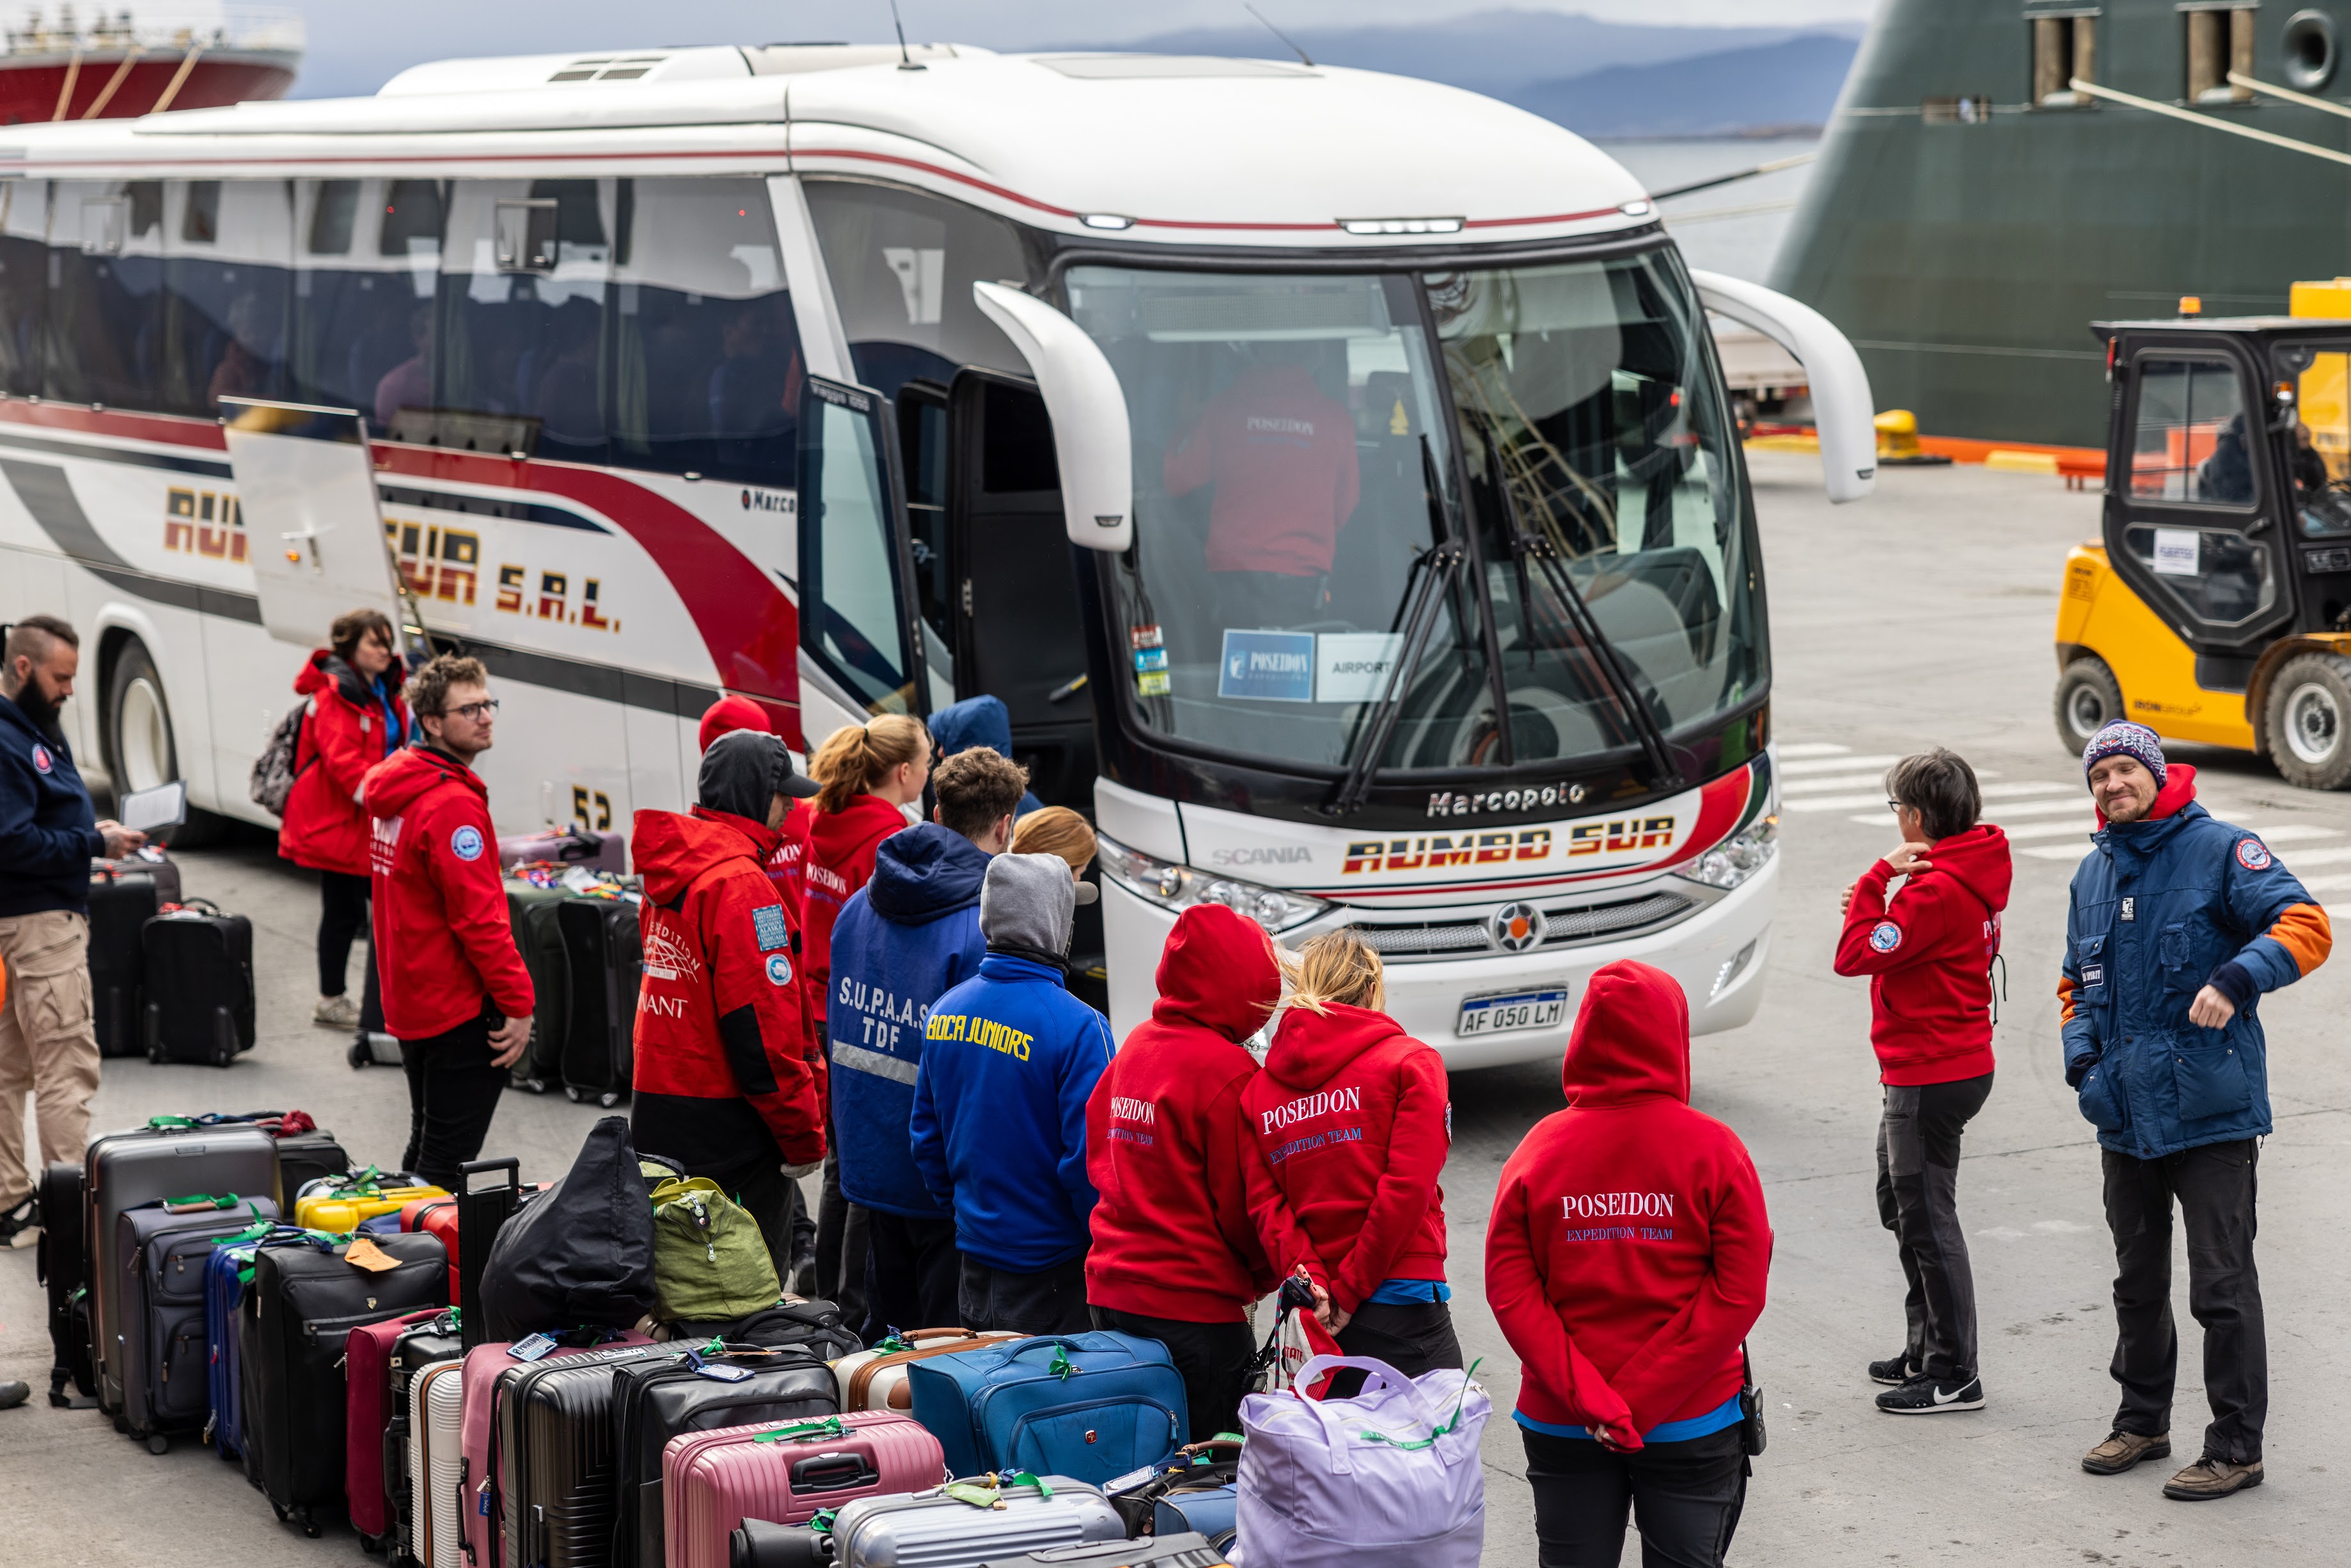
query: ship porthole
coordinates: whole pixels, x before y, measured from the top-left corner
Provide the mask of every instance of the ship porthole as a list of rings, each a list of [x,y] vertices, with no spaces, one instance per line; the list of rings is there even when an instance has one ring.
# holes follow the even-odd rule
[[[2286,23],[2282,38],[2282,54],[2287,84],[2301,91],[2316,92],[2327,86],[2335,73],[2339,55],[2335,26],[2330,15],[2317,10],[2304,10],[2294,15]]]

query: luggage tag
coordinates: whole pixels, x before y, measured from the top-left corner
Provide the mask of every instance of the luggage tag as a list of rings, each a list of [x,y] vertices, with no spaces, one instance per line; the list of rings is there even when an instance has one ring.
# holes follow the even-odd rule
[[[1113,1495],[1124,1492],[1152,1481],[1156,1473],[1155,1466],[1146,1465],[1109,1480],[1103,1484],[1103,1492]]]
[[[750,1378],[753,1375],[750,1369],[731,1364],[702,1362],[695,1357],[696,1364],[694,1369],[697,1375],[724,1383],[737,1383]]]
[[[528,1364],[544,1357],[556,1348],[557,1341],[543,1333],[536,1333],[508,1346],[507,1353],[513,1358]]]
[[[345,1261],[372,1272],[382,1272],[399,1269],[400,1261],[382,1250],[371,1236],[361,1234],[352,1242],[345,1253]]]

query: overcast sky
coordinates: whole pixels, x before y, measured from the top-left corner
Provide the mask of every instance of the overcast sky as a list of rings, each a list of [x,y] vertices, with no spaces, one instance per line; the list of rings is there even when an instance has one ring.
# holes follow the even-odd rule
[[[650,6],[634,0],[299,0],[308,28],[309,63],[296,91],[305,96],[367,92],[405,66],[432,58],[696,43],[751,43],[793,40],[884,41],[891,36],[888,0],[690,0],[684,5]],[[908,37],[1011,49],[1067,41],[1114,42],[1190,26],[1247,24],[1240,0],[1155,0],[1145,5],[1082,0],[899,0]],[[1573,11],[1624,23],[1750,26],[1866,19],[1874,0],[1519,0],[1519,8]],[[1258,0],[1259,8],[1282,26],[1431,22],[1450,15],[1508,8],[1511,0]]]

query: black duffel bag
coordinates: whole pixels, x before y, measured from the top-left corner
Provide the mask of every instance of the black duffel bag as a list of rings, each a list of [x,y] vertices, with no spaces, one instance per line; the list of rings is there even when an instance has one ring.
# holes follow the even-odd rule
[[[866,1348],[859,1334],[843,1324],[836,1304],[820,1299],[783,1301],[739,1319],[719,1322],[680,1322],[668,1326],[666,1335],[674,1342],[716,1339],[769,1348],[806,1345],[828,1362]]]
[[[588,1326],[631,1329],[654,1304],[653,1218],[626,1117],[611,1116],[595,1124],[568,1175],[503,1224],[484,1265],[479,1293],[489,1341],[508,1341]]]

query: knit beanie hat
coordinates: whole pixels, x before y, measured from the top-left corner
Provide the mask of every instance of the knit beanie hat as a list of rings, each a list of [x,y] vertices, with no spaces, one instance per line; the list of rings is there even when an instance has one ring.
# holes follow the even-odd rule
[[[2147,769],[2160,790],[2166,780],[2166,763],[2158,737],[2148,727],[2127,720],[2116,720],[2103,727],[2085,746],[2082,759],[2085,777],[2100,759],[2125,753],[2136,758]]]

